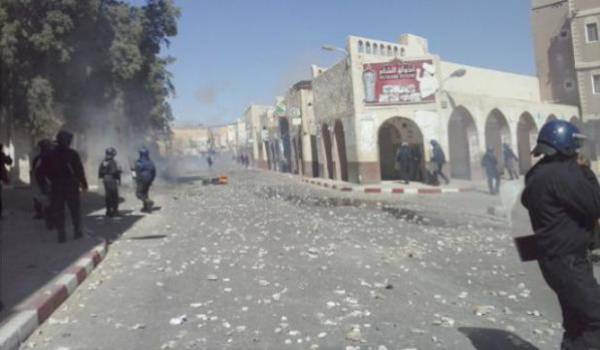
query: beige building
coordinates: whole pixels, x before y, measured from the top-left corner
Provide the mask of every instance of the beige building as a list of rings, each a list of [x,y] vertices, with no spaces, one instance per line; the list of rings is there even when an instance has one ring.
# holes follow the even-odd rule
[[[427,40],[411,34],[404,34],[397,43],[354,36],[348,38],[346,46],[348,56],[327,70],[312,69],[316,76],[312,82],[319,166],[319,176],[359,183],[366,183],[398,179],[398,173],[395,169],[395,153],[401,142],[408,142],[421,164],[419,171],[413,176],[413,180],[422,181],[429,156],[430,141],[437,140],[444,150],[449,161],[447,170],[454,178],[472,179],[481,177],[480,160],[486,148],[493,148],[502,163],[502,143],[508,143],[520,156],[520,171],[525,172],[533,162],[529,153],[537,131],[546,120],[553,118],[578,120],[579,113],[576,107],[563,104],[551,104],[541,101],[538,78],[446,62],[428,50]]]
[[[267,125],[268,113],[273,114],[273,107],[260,105],[251,105],[245,110],[243,118],[245,122],[246,130],[246,134],[248,138],[249,148],[251,148],[251,158],[253,165],[262,169],[269,169],[265,143],[267,142],[268,136],[265,130]]]
[[[174,127],[172,130],[172,150],[175,154],[182,155],[198,155],[207,151],[212,148],[213,139],[212,134],[209,128],[205,126],[200,125],[198,126],[186,126]]]
[[[582,120],[586,125],[584,129],[588,136],[595,141],[586,150],[593,159],[597,160],[600,153],[600,98],[600,0],[532,0],[532,23],[535,42],[535,51],[541,96],[544,101],[554,101],[578,106],[581,112]]]

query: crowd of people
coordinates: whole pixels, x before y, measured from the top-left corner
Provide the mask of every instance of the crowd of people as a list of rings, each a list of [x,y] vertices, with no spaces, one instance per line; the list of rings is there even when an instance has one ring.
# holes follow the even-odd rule
[[[409,184],[411,179],[423,179],[424,183],[436,186],[440,184],[440,177],[446,184],[450,184],[450,179],[443,173],[443,168],[446,163],[446,157],[442,148],[437,140],[431,140],[431,153],[430,161],[425,168],[426,172],[425,177],[420,177],[418,173],[422,166],[421,152],[415,148],[410,146],[407,142],[402,142],[396,154],[396,167],[401,181],[405,184]],[[488,148],[481,159],[481,164],[487,179],[490,194],[498,194],[500,186],[502,173],[504,169],[510,178],[510,180],[519,179],[519,174],[517,168],[519,160],[508,143],[502,144],[503,166],[503,170],[500,166],[495,150],[492,148]]]
[[[37,154],[33,159],[30,174],[33,202],[34,219],[44,220],[47,228],[56,230],[59,244],[66,242],[65,214],[68,207],[72,223],[74,239],[79,239],[83,237],[83,233],[81,206],[81,193],[88,191],[88,183],[84,168],[79,153],[71,147],[73,139],[73,134],[62,129],[53,141],[46,139],[39,141],[37,145]],[[105,150],[105,156],[99,165],[98,176],[104,187],[105,197],[106,217],[112,217],[119,216],[119,205],[120,199],[119,192],[122,170],[116,159],[117,149],[110,147]],[[150,189],[156,177],[156,168],[154,163],[150,158],[150,151],[143,146],[139,151],[139,156],[132,170],[136,186],[136,196],[142,203],[141,211],[148,213],[152,211],[154,203],[149,196]],[[2,183],[9,184],[8,167],[12,164],[12,159],[3,152],[3,146],[0,144],[0,218],[2,218]]]

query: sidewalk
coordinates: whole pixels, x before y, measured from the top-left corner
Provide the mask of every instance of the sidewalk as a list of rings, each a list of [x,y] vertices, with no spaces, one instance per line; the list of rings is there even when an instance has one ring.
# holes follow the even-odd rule
[[[79,240],[73,241],[69,215],[67,213],[67,243],[58,245],[56,231],[47,231],[43,221],[32,220],[31,197],[30,189],[24,187],[3,189],[5,217],[0,221],[1,261],[0,288],[4,309],[0,314],[0,349],[12,349],[14,342],[22,340],[40,324],[66,299],[100,261],[106,252],[106,244],[118,237],[143,216],[130,215],[114,220],[105,220],[104,215],[104,199],[100,194],[92,192],[82,195],[82,209],[85,237]]]
[[[479,187],[475,182],[462,180],[452,180],[449,185],[433,186],[428,185],[418,182],[412,182],[406,185],[400,181],[383,181],[376,184],[362,185],[346,182],[328,179],[318,178],[312,178],[302,177],[301,181],[314,185],[341,191],[346,192],[353,192],[371,194],[438,194],[455,193],[472,191]]]

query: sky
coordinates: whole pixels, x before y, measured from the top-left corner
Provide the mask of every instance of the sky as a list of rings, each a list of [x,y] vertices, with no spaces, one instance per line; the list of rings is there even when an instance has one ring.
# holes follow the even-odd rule
[[[310,78],[310,65],[329,66],[344,58],[342,53],[323,51],[320,46],[327,44],[345,48],[346,36],[355,35],[386,41],[396,42],[402,33],[412,33],[429,39],[430,52],[440,55],[443,60],[470,65],[529,75],[535,75],[533,43],[530,21],[530,0],[302,0],[175,0],[182,12],[179,24],[179,33],[164,52],[177,60],[171,67],[176,94],[171,103],[177,124],[221,125],[239,119],[249,104],[274,104],[275,97],[284,95],[287,89],[297,81]]]

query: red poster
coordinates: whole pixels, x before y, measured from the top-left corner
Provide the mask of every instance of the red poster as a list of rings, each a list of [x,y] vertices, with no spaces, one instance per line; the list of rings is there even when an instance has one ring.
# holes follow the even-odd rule
[[[365,102],[368,104],[396,104],[429,103],[435,101],[435,94],[438,89],[439,85],[436,75],[436,69],[432,60],[425,60],[403,61],[397,59],[390,62],[383,63],[367,64],[364,65],[363,80],[365,91]]]

